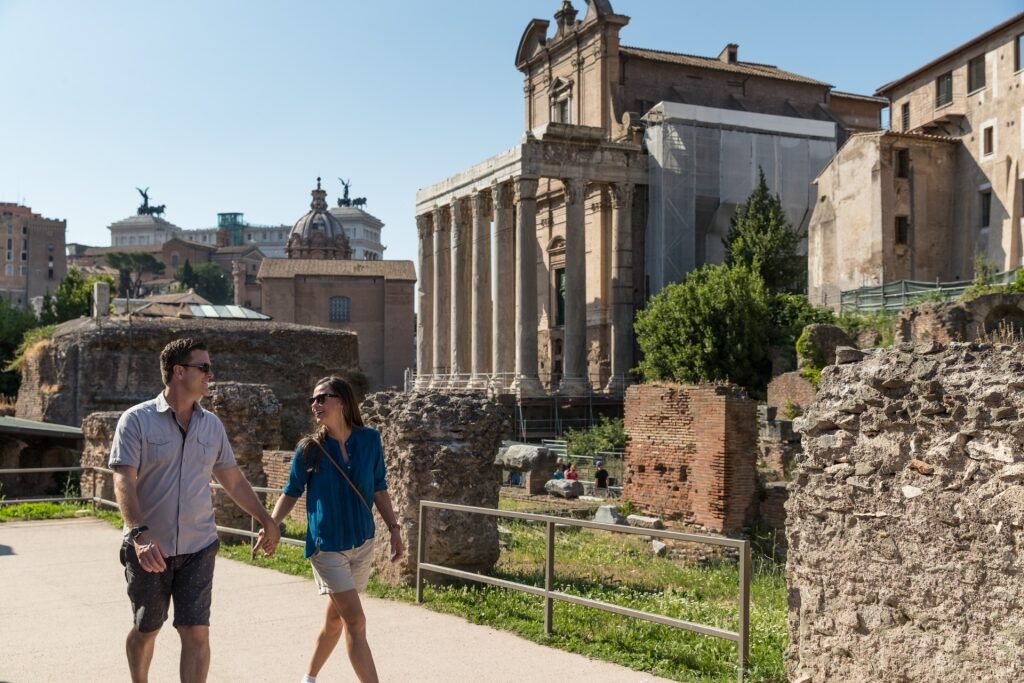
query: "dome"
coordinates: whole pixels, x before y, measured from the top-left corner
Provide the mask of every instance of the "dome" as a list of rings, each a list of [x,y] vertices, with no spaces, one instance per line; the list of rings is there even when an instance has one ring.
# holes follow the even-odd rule
[[[348,238],[341,223],[329,212],[325,191],[321,189],[320,178],[317,178],[317,188],[311,192],[313,198],[310,211],[300,218],[291,230],[286,247],[287,258],[312,259],[350,259],[352,252]]]

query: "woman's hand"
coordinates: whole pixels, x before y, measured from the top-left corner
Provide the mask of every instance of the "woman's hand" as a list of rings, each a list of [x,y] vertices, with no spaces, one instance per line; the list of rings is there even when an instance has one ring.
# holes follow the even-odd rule
[[[401,536],[401,529],[398,525],[391,529],[390,535],[391,551],[391,562],[398,562],[404,558],[405,554],[405,548]]]

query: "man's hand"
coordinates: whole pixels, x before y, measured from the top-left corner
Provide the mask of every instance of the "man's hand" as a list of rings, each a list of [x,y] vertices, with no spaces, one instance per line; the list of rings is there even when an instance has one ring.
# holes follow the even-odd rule
[[[257,551],[262,550],[265,556],[269,557],[274,554],[281,538],[280,530],[276,524],[267,524],[260,529],[256,543],[253,548],[251,556],[256,557]]]
[[[153,573],[157,573],[166,571],[165,554],[155,540],[150,540],[145,532],[140,534],[132,541],[139,563],[143,570]]]
[[[401,536],[401,528],[393,528],[391,531],[391,536],[390,540],[391,546],[391,562],[396,563],[405,557],[405,548]]]

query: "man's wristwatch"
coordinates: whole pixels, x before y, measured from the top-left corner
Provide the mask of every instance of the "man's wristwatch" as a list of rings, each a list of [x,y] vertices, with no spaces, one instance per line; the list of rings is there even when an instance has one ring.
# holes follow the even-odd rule
[[[129,536],[132,541],[136,541],[139,536],[143,533],[149,529],[148,526],[142,525],[134,527],[129,530]]]

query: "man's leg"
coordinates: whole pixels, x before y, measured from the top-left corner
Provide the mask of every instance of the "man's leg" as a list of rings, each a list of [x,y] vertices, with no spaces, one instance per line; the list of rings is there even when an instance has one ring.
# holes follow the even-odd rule
[[[209,626],[177,626],[181,641],[180,678],[182,683],[205,683],[210,665]]]
[[[316,640],[314,652],[310,661],[308,674],[313,677],[317,676],[338,643],[343,630],[343,623],[332,601],[328,596],[325,622]]]
[[[342,592],[329,594],[333,605],[344,626],[345,643],[354,672],[361,683],[378,683],[378,678],[373,659],[366,636],[366,621],[356,589]]]
[[[126,640],[126,650],[132,683],[148,683],[148,674],[154,652],[156,636],[160,631],[140,632],[137,627],[133,627]]]

